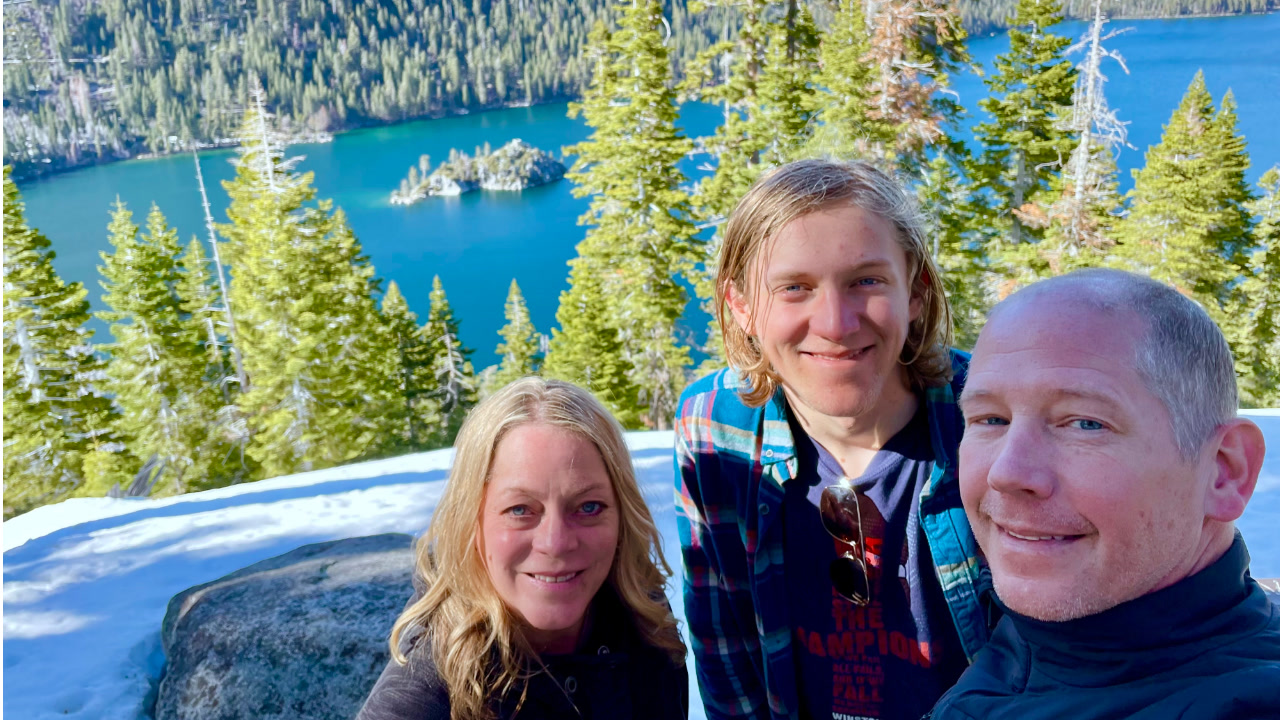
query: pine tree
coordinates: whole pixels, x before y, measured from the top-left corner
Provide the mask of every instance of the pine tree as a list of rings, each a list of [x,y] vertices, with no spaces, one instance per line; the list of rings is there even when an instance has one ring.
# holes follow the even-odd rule
[[[54,270],[49,240],[25,222],[23,201],[6,165],[3,172],[4,378],[4,518],[61,499],[81,485],[84,454],[107,440],[96,425],[110,412],[109,402],[94,387],[100,365],[93,350],[85,324],[90,317],[86,291],[80,283],[65,284]]]
[[[502,340],[495,350],[501,359],[499,367],[490,382],[490,393],[519,378],[537,373],[541,362],[540,351],[540,336],[532,324],[526,304],[516,281],[513,278],[505,306],[505,317],[508,323],[498,332]]]
[[[641,425],[635,387],[629,379],[631,368],[624,356],[617,329],[610,325],[598,272],[590,266],[587,258],[577,258],[571,261],[570,288],[561,293],[557,319],[560,327],[552,330],[552,338],[543,371],[544,375],[574,383],[591,391],[625,427],[637,427]]]
[[[734,40],[725,37],[699,54],[686,70],[686,79],[682,86],[682,96],[723,107],[723,120],[711,137],[699,138],[696,144],[699,153],[709,154],[715,161],[714,174],[699,182],[695,199],[699,216],[709,222],[720,224],[761,170],[760,155],[769,140],[751,133],[751,119],[759,114],[759,81],[765,67],[769,28],[765,15],[770,3],[766,0],[746,0],[740,3],[732,3],[740,14],[741,24]],[[599,60],[593,75],[593,87],[599,82],[602,95],[613,91],[605,88],[617,70],[610,64]],[[605,56],[608,37],[591,38],[589,50]]]
[[[435,383],[435,389],[431,396],[431,414],[427,419],[428,442],[430,447],[443,447],[452,445],[465,417],[476,402],[476,384],[474,371],[469,358],[472,352],[460,343],[458,332],[459,323],[454,317],[439,276],[434,276],[428,319],[421,332],[433,360],[430,373]]]
[[[432,373],[435,359],[418,323],[417,315],[410,309],[396,282],[391,281],[383,298],[382,312],[391,335],[394,339],[399,376],[398,390],[403,403],[397,418],[393,440],[387,444],[390,451],[415,451],[427,449],[430,435],[427,423],[433,411],[431,395],[435,390],[435,379]]]
[[[133,457],[133,471],[150,461],[156,469],[154,491],[165,495],[185,492],[206,433],[207,409],[195,400],[203,391],[202,348],[186,329],[177,289],[180,282],[178,256],[180,249],[176,230],[169,228],[163,214],[153,205],[147,219],[146,233],[141,236],[129,210],[117,199],[108,228],[113,253],[102,253],[103,300],[108,309],[97,315],[109,324],[113,338],[106,387],[120,411],[116,421],[117,433],[128,438],[127,453]]]
[[[946,142],[947,125],[953,125],[962,111],[959,105],[945,93],[950,84],[950,75],[969,59],[965,43],[967,38],[955,4],[942,0],[886,0],[867,4],[867,24],[870,35],[870,48],[864,59],[872,69],[867,106],[869,160],[888,170],[900,170],[912,177],[921,176],[929,151],[933,145]]]
[[[233,275],[229,297],[236,310],[238,337],[249,387],[238,399],[253,435],[248,451],[267,477],[323,467],[354,459],[376,449],[393,430],[389,426],[398,405],[394,343],[373,300],[380,284],[342,212],[325,199],[308,206],[315,196],[311,174],[295,172],[296,159],[285,159],[283,138],[264,108],[261,88],[254,88],[254,101],[245,113],[235,179],[223,183],[232,201],[227,212],[231,222],[220,227]]]
[[[820,34],[808,7],[797,0],[789,0],[785,15],[769,29],[769,41],[766,49],[764,70],[759,79],[758,88],[759,108],[749,119],[747,131],[752,137],[769,140],[759,153],[759,162],[764,167],[777,166],[798,158],[812,137],[815,117],[819,104],[817,92],[811,81],[819,73],[818,51]]]
[[[676,132],[677,111],[669,61],[662,39],[664,20],[657,0],[624,1],[618,30],[614,35],[600,29],[593,33],[596,73],[582,103],[571,105],[571,114],[582,114],[593,131],[589,139],[565,151],[577,155],[570,175],[576,196],[592,196],[590,208],[579,221],[591,226],[577,251],[589,267],[612,270],[601,278],[604,296],[612,299],[609,325],[617,330],[646,423],[659,429],[669,426],[679,391],[686,382],[684,371],[690,363],[688,348],[676,340],[676,325],[686,304],[686,295],[676,276],[698,260],[689,197],[681,187],[685,179],[677,164],[693,146]]]
[[[973,204],[974,189],[956,169],[956,164],[943,153],[933,158],[916,190],[921,212],[925,219],[925,237],[932,241],[931,251],[939,270],[951,306],[955,346],[967,350],[973,348],[990,306],[988,290],[992,280],[979,233],[973,231],[981,216]]]
[[[1116,228],[1116,257],[1122,265],[1174,286],[1200,303],[1231,338],[1239,336],[1232,331],[1233,319],[1224,311],[1234,300],[1238,278],[1248,273],[1244,252],[1250,243],[1251,218],[1245,206],[1252,194],[1244,178],[1249,162],[1242,137],[1236,135],[1234,102],[1229,91],[1218,111],[1199,71],[1165,128],[1160,143],[1147,150],[1144,167],[1133,172],[1135,184],[1129,195],[1130,213]],[[1246,350],[1233,341],[1233,351],[1238,357]]]
[[[1035,255],[1035,250],[1019,246],[1042,239],[1045,214],[1036,206],[1048,189],[1055,172],[1064,165],[1074,149],[1076,138],[1060,121],[1069,114],[1076,73],[1063,54],[1070,40],[1047,31],[1063,19],[1059,0],[1020,0],[1010,25],[1010,52],[996,57],[996,72],[985,82],[993,96],[978,103],[992,118],[976,127],[976,135],[985,148],[974,172],[991,195],[991,224],[1005,232],[1004,242],[998,246],[998,264],[1009,274],[1027,279],[1047,274],[1042,260]]]
[[[199,354],[192,358],[193,394],[190,400],[194,414],[201,419],[203,430],[199,439],[189,484],[194,490],[218,487],[246,479],[254,475],[255,465],[246,453],[249,437],[247,420],[236,402],[241,390],[234,368],[223,308],[201,243],[193,237],[179,263],[180,275],[177,291],[184,317],[182,324],[185,345],[196,348]]]
[[[1269,169],[1262,177],[1258,186],[1262,195],[1248,207],[1259,221],[1253,233],[1258,245],[1252,254],[1249,274],[1244,282],[1241,305],[1235,314],[1242,320],[1243,332],[1237,347],[1244,351],[1237,356],[1237,371],[1241,378],[1242,405],[1257,407],[1274,407],[1280,404],[1280,166]]]
[[[1066,52],[1087,48],[1086,58],[1079,66],[1067,127],[1079,140],[1054,188],[1056,199],[1047,209],[1049,223],[1041,252],[1053,274],[1065,273],[1077,268],[1104,264],[1115,241],[1111,238],[1121,201],[1117,188],[1115,154],[1121,146],[1126,146],[1127,129],[1107,103],[1103,90],[1106,79],[1100,70],[1103,58],[1112,58],[1127,72],[1127,67],[1120,53],[1103,48],[1103,43],[1124,31],[1103,34],[1106,22],[1101,10],[1101,0],[1094,0],[1094,19],[1086,36]]]
[[[871,49],[870,34],[866,25],[866,10],[862,0],[836,0],[831,25],[820,40],[820,71],[816,80],[822,91],[818,118],[819,124],[811,141],[811,152],[816,155],[843,158],[859,157],[866,158],[873,157],[873,147],[885,147],[892,142],[891,129],[882,123],[872,123],[868,115],[871,95],[871,83],[874,72],[867,59]]]

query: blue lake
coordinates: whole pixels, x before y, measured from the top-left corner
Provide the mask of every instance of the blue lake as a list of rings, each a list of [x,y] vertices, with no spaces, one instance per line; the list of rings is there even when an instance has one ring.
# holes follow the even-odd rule
[[[424,152],[439,163],[452,147],[467,151],[487,141],[495,147],[515,137],[553,151],[587,137],[586,126],[565,116],[565,104],[496,111],[346,133],[330,144],[295,146],[292,152],[306,156],[299,168],[314,173],[319,197],[330,198],[344,210],[381,277],[398,282],[414,310],[425,316],[432,275],[439,274],[460,319],[462,340],[474,350],[477,369],[494,362],[507,287],[514,277],[524,290],[536,328],[547,333],[553,325],[560,292],[567,287],[567,266],[585,229],[576,224],[588,201],[571,197],[571,184],[563,182],[518,193],[474,193],[455,198],[435,198],[408,208],[389,205],[388,194]],[[1134,28],[1109,44],[1127,57],[1130,75],[1109,63],[1107,96],[1122,118],[1130,122],[1130,141],[1138,150],[1125,150],[1119,158],[1124,188],[1130,186],[1129,169],[1141,165],[1146,146],[1158,142],[1161,131],[1197,69],[1203,69],[1216,99],[1231,87],[1239,105],[1240,131],[1246,136],[1253,163],[1249,176],[1253,182],[1280,158],[1280,50],[1280,14],[1258,16],[1115,22],[1113,26]],[[29,220],[49,237],[59,255],[55,263],[63,278],[87,284],[96,310],[101,308],[97,270],[100,252],[110,250],[106,232],[109,210],[117,197],[128,204],[140,225],[150,204],[156,203],[185,239],[206,234],[190,155],[111,164],[21,184]],[[226,196],[218,182],[232,176],[231,151],[203,153],[201,161],[216,220],[225,221]],[[686,106],[681,120],[689,134],[708,134],[718,121],[720,111],[707,106]],[[967,74],[956,78],[955,87],[971,116],[978,114],[977,101],[987,94],[980,78]],[[994,56],[1008,47],[1005,34],[972,39],[972,55],[989,69]],[[1086,29],[1082,22],[1059,25],[1059,33],[1077,36]]]

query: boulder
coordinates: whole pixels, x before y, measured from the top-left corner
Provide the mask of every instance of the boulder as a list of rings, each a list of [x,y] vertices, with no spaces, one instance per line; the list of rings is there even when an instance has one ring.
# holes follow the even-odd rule
[[[347,720],[355,715],[389,658],[387,641],[391,626],[410,598],[413,562],[412,539],[409,535],[388,534],[307,545],[180,593],[170,601],[161,630],[166,663],[153,715],[156,720],[196,720],[297,718]]]

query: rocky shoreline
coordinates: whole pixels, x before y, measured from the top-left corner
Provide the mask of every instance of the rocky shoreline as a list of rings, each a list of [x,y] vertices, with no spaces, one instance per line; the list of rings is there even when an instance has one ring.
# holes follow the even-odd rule
[[[495,191],[516,191],[561,180],[566,172],[566,166],[553,154],[534,147],[519,139],[515,139],[493,152],[487,144],[477,149],[474,156],[451,149],[449,159],[430,172],[430,157],[421,155],[418,165],[410,168],[408,176],[402,180],[398,189],[391,192],[390,202],[395,205],[410,205],[432,196],[454,196],[480,189]]]

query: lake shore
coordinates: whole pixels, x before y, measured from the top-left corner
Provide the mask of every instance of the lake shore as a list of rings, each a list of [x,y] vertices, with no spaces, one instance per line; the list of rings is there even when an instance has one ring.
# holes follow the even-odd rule
[[[12,177],[17,183],[47,179],[89,168],[105,166],[132,160],[160,159],[189,153],[193,150],[221,150],[239,147],[240,143],[231,137],[195,142],[194,147],[187,146],[167,151],[130,151],[110,156],[90,156],[74,164],[62,164],[52,161],[29,166],[26,172],[14,171]],[[536,103],[525,101],[488,105],[477,108],[452,108],[447,111],[402,118],[385,122],[366,122],[330,131],[306,131],[295,134],[289,144],[316,144],[331,143],[336,137],[358,131],[381,128],[388,128],[409,123],[465,116],[509,109],[557,104],[577,100],[576,96],[551,97]]]

